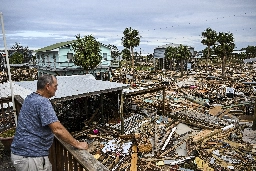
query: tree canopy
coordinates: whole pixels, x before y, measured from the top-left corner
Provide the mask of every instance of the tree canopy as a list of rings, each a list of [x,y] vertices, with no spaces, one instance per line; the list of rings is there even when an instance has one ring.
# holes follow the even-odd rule
[[[169,45],[166,49],[164,54],[166,59],[170,61],[169,64],[170,62],[170,70],[172,70],[172,66],[173,60],[175,60],[176,57],[178,52],[178,48],[170,46]]]
[[[255,57],[256,55],[256,46],[249,46],[243,49],[247,50],[246,51],[246,53],[247,57],[252,58],[250,57]]]
[[[76,37],[77,40],[72,44],[72,46],[75,52],[74,57],[74,63],[79,66],[83,67],[86,72],[87,72],[92,69],[96,68],[96,67],[101,61],[102,57],[100,53],[101,51],[100,46],[101,46],[99,42],[91,35],[83,36],[85,37],[80,37],[80,34],[76,35]]]
[[[29,61],[29,60],[31,56],[31,52],[27,46],[25,47],[21,45],[20,44],[20,43],[15,42],[15,44],[11,47],[10,56],[10,60],[9,58],[10,64],[21,64]]]
[[[119,57],[121,53],[120,52],[117,47],[117,46],[109,44],[107,47],[111,49],[111,57],[115,60]]]
[[[123,30],[124,37],[122,37],[122,43],[124,47],[129,49],[131,50],[132,60],[131,58],[132,62],[132,69],[134,69],[134,61],[133,52],[133,48],[139,46],[140,40],[139,31],[131,28],[130,26],[129,28],[125,28],[124,32]]]
[[[226,76],[225,75],[225,71],[226,61],[228,58],[232,53],[234,49],[235,45],[234,41],[233,34],[229,32],[227,33],[219,32],[218,36],[217,37],[217,44],[214,48],[215,54],[219,56],[222,60],[222,77]]]
[[[181,43],[180,46],[177,47],[177,53],[178,51],[177,56],[179,60],[180,58],[181,64],[181,76],[185,75],[183,74],[184,68],[184,61],[186,61],[191,57],[191,53],[188,48],[187,46],[183,46]]]
[[[202,44],[207,46],[207,55],[206,62],[208,67],[208,62],[210,55],[210,50],[211,46],[212,46],[216,43],[217,39],[217,35],[216,31],[211,29],[212,28],[207,28],[206,31],[202,32],[202,36],[205,38],[201,41]]]

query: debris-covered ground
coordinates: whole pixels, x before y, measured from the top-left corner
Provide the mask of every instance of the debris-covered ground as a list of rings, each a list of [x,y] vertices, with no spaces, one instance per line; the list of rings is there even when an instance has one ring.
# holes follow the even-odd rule
[[[255,73],[251,65],[242,68],[238,67],[230,68],[227,79],[220,78],[220,70],[212,68],[209,72],[203,71],[189,72],[187,76],[179,79],[179,73],[168,71],[160,71],[153,74],[150,72],[136,73],[141,76],[138,81],[132,84],[132,89],[136,91],[166,84],[165,95],[161,91],[152,93],[135,96],[127,101],[130,105],[130,110],[126,116],[124,122],[124,134],[120,136],[120,123],[110,123],[101,126],[97,125],[83,128],[83,136],[87,136],[92,143],[89,150],[91,154],[105,165],[111,170],[130,170],[132,167],[135,170],[168,170],[172,169],[209,170],[256,170],[256,131],[251,130],[255,103],[253,82],[255,81]],[[115,71],[116,77],[111,79],[118,81],[129,82],[127,79],[120,79],[121,71]],[[161,107],[164,104],[166,112],[162,115]],[[74,134],[79,138],[80,134]],[[165,97],[165,102],[163,102],[163,97]]]
[[[180,72],[163,70],[155,72],[147,71],[136,71],[137,79],[133,82],[127,78],[127,72],[123,69],[118,71],[114,71],[111,81],[127,83],[131,83],[131,88],[123,91],[128,92],[154,88],[155,87],[166,86],[164,94],[162,90],[130,97],[125,99],[124,110],[124,134],[121,134],[121,121],[119,117],[104,124],[100,124],[96,121],[88,120],[84,123],[91,123],[84,126],[81,131],[72,132],[75,138],[88,141],[90,144],[89,152],[97,159],[111,170],[182,170],[207,170],[211,171],[220,170],[246,170],[251,171],[256,170],[256,131],[251,130],[254,111],[255,97],[254,83],[256,78],[254,63],[242,66],[230,66],[225,79],[220,76],[221,74],[218,67],[209,67],[208,71],[203,68],[186,73],[186,76],[180,77]],[[8,160],[4,160],[8,166]]]
[[[11,162],[10,155],[10,151],[6,150],[4,150],[4,148],[1,142],[0,143],[0,171],[15,171],[15,168],[13,166]]]

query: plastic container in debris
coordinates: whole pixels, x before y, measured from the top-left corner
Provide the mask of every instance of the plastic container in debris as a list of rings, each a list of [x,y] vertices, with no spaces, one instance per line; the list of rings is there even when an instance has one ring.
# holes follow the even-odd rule
[[[191,84],[190,89],[194,89],[198,87],[194,85],[192,85]]]

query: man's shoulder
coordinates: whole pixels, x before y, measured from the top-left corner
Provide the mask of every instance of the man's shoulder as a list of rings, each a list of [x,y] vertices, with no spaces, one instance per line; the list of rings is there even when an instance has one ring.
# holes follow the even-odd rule
[[[49,99],[42,96],[36,93],[32,93],[26,97],[24,101],[23,106],[28,107],[35,106],[35,105],[37,106],[38,105],[42,107],[47,107],[52,106],[52,105]]]
[[[31,101],[32,100],[37,100],[41,101],[50,102],[48,98],[41,96],[41,95],[34,92],[32,93],[31,94],[27,96],[25,100]]]

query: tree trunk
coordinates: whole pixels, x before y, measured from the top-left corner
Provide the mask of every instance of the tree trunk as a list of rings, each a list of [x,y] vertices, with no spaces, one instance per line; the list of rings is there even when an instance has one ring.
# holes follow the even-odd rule
[[[208,46],[208,52],[206,62],[206,71],[208,71],[208,62],[210,54],[210,46]]]
[[[254,106],[255,104],[254,109],[254,114],[253,121],[252,130],[256,130],[256,100],[255,98],[255,102]]]
[[[183,67],[183,62],[182,58],[180,62],[181,64],[181,76],[182,78],[184,74],[183,73],[184,65]]]
[[[224,79],[225,75],[225,66],[226,56],[223,56],[222,61],[222,76]]]
[[[133,54],[134,56],[133,52],[133,48],[131,46],[130,48],[132,60],[132,72],[134,69],[134,57]]]

